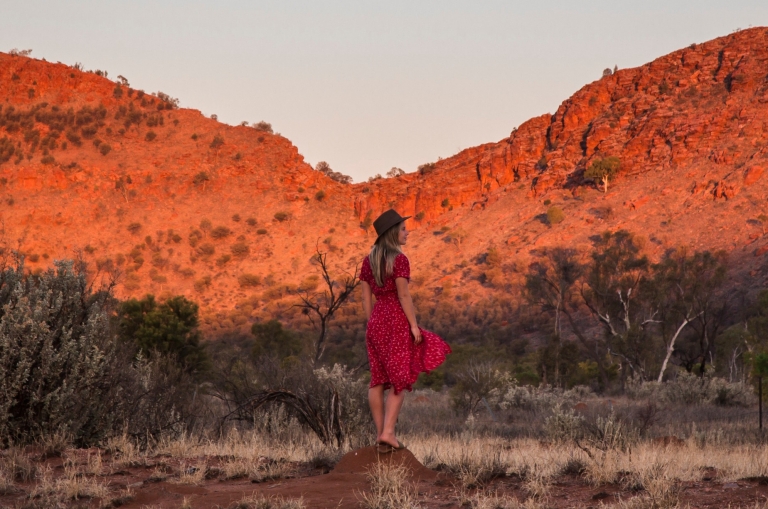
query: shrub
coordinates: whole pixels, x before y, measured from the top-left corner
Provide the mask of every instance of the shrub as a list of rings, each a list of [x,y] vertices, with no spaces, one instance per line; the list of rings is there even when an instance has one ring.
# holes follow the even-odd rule
[[[235,222],[239,222],[241,219],[240,215],[239,214],[235,214],[232,216],[232,220]]]
[[[0,320],[0,373],[0,442],[7,446],[10,442],[19,444],[55,434],[65,434],[74,438],[75,444],[90,444],[109,432],[113,418],[107,399],[109,388],[104,383],[115,355],[106,307],[109,294],[103,290],[92,294],[83,266],[71,262],[56,261],[53,268],[36,277],[25,276],[22,263],[4,269],[0,281],[0,306],[4,311]]]
[[[197,173],[193,179],[193,185],[197,185],[201,184],[210,180],[209,174],[206,172],[202,171],[202,172]]]
[[[422,175],[426,175],[432,172],[436,169],[436,164],[434,163],[426,163],[419,166],[418,167],[418,172]]]
[[[188,237],[190,246],[194,248],[201,239],[202,241],[203,235],[199,230],[193,230],[189,235]]]
[[[53,156],[49,155],[47,156],[46,156],[41,159],[41,163],[45,165],[49,165],[54,163],[55,162],[55,158]]]
[[[548,223],[551,225],[557,224],[563,221],[566,218],[562,209],[556,206],[552,206],[548,208],[546,215]]]
[[[207,257],[213,255],[215,251],[215,247],[212,244],[208,243],[203,243],[197,250],[198,254],[202,256]]]
[[[267,355],[274,355],[279,359],[283,359],[290,356],[297,356],[303,349],[303,345],[299,337],[295,334],[288,330],[284,329],[279,321],[273,319],[269,321],[261,323],[254,323],[251,330],[256,339],[252,354],[256,357]]]
[[[238,258],[243,258],[247,257],[250,251],[248,245],[242,242],[234,243],[230,248],[232,255]]]
[[[225,254],[221,256],[216,260],[216,265],[220,267],[223,266],[230,261],[232,257],[228,254]]]
[[[266,235],[268,233],[267,230],[262,228],[263,229],[258,229],[256,233],[259,235]]]
[[[129,224],[127,228],[130,233],[134,234],[138,233],[141,229],[141,224],[137,222],[134,222]]]
[[[271,134],[273,133],[273,130],[271,124],[264,121],[260,121],[260,122],[253,124],[253,128],[257,130],[258,131],[267,132]]]
[[[289,214],[285,212],[278,212],[274,214],[274,218],[279,222],[283,222],[289,219]]]
[[[153,295],[147,295],[143,300],[131,299],[123,303],[118,310],[118,323],[119,335],[123,340],[135,343],[144,356],[149,358],[158,354],[169,355],[190,372],[201,371],[208,361],[200,341],[201,336],[198,330],[198,305],[182,296],[175,296],[161,303],[157,302]]]
[[[231,230],[224,226],[218,226],[210,232],[211,237],[215,239],[223,239],[231,234]]]
[[[207,231],[211,229],[212,225],[211,221],[207,219],[203,219],[200,223],[200,228],[205,231]]]
[[[325,198],[326,194],[324,190],[319,190],[315,195],[315,199],[319,201],[321,201]]]
[[[210,276],[204,276],[194,282],[194,286],[195,290],[202,293],[211,285],[211,280]]]
[[[109,144],[103,143],[102,143],[99,148],[99,152],[103,155],[105,156],[111,152],[112,148]]]
[[[255,218],[251,217],[247,219],[246,222],[249,226],[254,226],[257,224],[257,220]]]
[[[82,145],[81,137],[74,131],[69,130],[66,134],[66,138],[74,145],[78,147]]]
[[[196,141],[198,139],[198,135],[195,133],[194,132],[191,136],[191,139]]]
[[[217,149],[221,147],[224,143],[224,138],[220,135],[216,134],[218,135],[215,135],[211,143],[210,144],[210,148],[213,149]]]
[[[416,214],[415,218],[417,221],[421,221],[425,218],[425,214],[426,215],[424,211],[421,211]]]
[[[253,287],[257,286],[261,284],[261,277],[256,274],[244,273],[238,277],[238,282],[241,287]]]
[[[448,198],[447,198],[443,200],[442,199],[441,206],[445,208],[450,206],[450,202]]]
[[[152,141],[157,137],[157,134],[153,131],[151,130],[147,132],[145,136],[145,141],[151,142]]]

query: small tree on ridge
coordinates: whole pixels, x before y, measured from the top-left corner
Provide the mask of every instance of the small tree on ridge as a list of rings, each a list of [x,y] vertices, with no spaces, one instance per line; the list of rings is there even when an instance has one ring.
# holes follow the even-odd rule
[[[599,179],[603,185],[603,191],[607,193],[610,178],[611,179],[617,174],[620,167],[620,161],[618,157],[612,156],[611,156],[600,159],[595,159],[585,172],[584,176],[588,178]]]

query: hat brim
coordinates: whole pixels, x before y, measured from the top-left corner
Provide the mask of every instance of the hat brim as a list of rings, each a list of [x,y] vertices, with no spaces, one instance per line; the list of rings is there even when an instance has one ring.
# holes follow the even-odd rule
[[[413,216],[404,216],[406,217],[402,217],[402,219],[388,227],[385,231],[378,235],[377,236],[376,240],[377,240],[383,235],[391,228],[400,224],[406,220],[412,217]]]

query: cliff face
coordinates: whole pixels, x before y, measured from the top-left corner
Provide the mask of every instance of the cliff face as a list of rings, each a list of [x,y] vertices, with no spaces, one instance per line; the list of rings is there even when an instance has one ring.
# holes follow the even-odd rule
[[[664,173],[695,165],[742,165],[762,158],[765,154],[768,90],[767,72],[768,52],[768,33],[765,28],[755,28],[677,51],[638,68],[621,70],[587,85],[563,102],[554,115],[544,115],[525,122],[505,140],[465,150],[450,158],[436,162],[434,170],[427,176],[414,175],[374,183],[371,192],[357,197],[356,211],[362,217],[370,210],[378,212],[394,199],[397,207],[412,215],[422,212],[428,220],[445,211],[444,202],[480,208],[497,193],[518,182],[528,187],[531,198],[555,188],[576,189],[584,183],[583,172],[596,159],[614,155],[620,158],[622,175],[656,172],[662,179]]]
[[[414,217],[408,251],[414,269],[414,293],[433,310],[472,310],[481,300],[514,298],[521,271],[540,248],[565,244],[588,251],[591,236],[606,229],[626,228],[646,237],[652,257],[680,244],[695,249],[727,249],[732,255],[735,277],[756,287],[768,283],[767,242],[762,225],[768,189],[764,173],[768,143],[768,30],[758,27],[681,50],[637,68],[621,70],[583,87],[553,113],[527,120],[503,140],[471,148],[400,177],[344,186],[311,169],[288,139],[252,127],[223,125],[191,109],[179,109],[165,94],[146,94],[87,71],[18,56],[0,54],[0,213],[5,245],[25,253],[28,270],[41,271],[55,259],[81,257],[98,273],[119,275],[118,296],[185,294],[201,304],[205,326],[212,330],[244,330],[257,318],[288,316],[297,289],[312,290],[319,282],[311,257],[317,247],[328,253],[334,271],[353,270],[374,240],[368,221],[391,206]],[[582,176],[595,158],[619,157],[620,172],[606,195]],[[543,216],[550,204],[563,208],[565,221],[549,226]],[[358,323],[355,309],[338,318],[341,325]],[[489,309],[482,319],[507,323],[506,318]],[[488,264],[486,254],[493,248],[502,262]]]

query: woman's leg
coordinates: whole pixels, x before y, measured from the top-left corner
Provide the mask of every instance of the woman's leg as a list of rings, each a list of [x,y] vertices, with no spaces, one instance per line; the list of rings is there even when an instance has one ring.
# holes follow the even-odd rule
[[[369,388],[368,397],[369,395],[369,404],[376,429],[377,433],[377,441],[378,441],[383,432],[385,416],[385,409],[384,390],[383,385],[376,385],[376,386]]]
[[[395,447],[399,447],[399,443],[395,436],[395,428],[397,421],[405,396],[405,391],[401,391],[399,394],[395,394],[393,389],[387,397],[384,411],[383,428],[382,432],[378,435],[378,441],[387,443]]]

